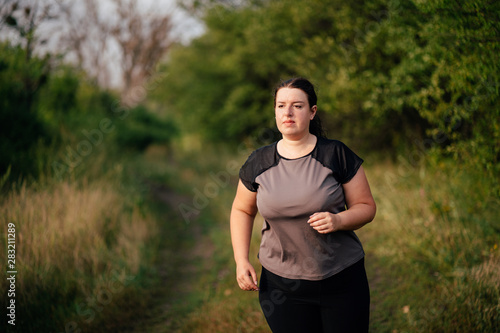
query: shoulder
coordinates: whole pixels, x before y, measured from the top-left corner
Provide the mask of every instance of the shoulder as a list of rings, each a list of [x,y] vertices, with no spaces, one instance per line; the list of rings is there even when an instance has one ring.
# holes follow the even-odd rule
[[[276,146],[277,142],[272,143],[272,144],[258,148],[251,153],[244,165],[259,164],[265,163],[267,161],[274,161],[275,156],[276,152]]]
[[[277,142],[271,144],[257,149],[258,150],[253,151],[244,164],[241,168],[239,174],[240,178],[246,187],[252,191],[256,190],[255,178],[262,173],[273,166],[277,165],[278,161],[278,158],[276,150],[276,146]]]
[[[354,152],[345,144],[341,141],[332,139],[328,139],[319,137],[317,145],[318,145],[317,153],[318,153],[320,159],[325,159],[329,160],[331,158],[336,157],[340,157],[345,156],[346,152],[349,154]]]
[[[349,181],[357,171],[363,162],[363,160],[357,155],[346,145],[342,141],[323,138],[318,138],[318,146],[313,157],[317,160],[324,166],[332,170],[335,177],[342,183]]]
[[[346,145],[342,142],[338,140],[325,138],[321,137],[318,137],[318,146],[324,149],[336,149],[346,147]]]

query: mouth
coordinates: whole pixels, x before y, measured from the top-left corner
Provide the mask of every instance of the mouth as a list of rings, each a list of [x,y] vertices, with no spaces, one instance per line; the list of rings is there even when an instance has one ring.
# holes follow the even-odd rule
[[[285,125],[291,125],[295,124],[295,121],[291,120],[287,120],[282,123]]]

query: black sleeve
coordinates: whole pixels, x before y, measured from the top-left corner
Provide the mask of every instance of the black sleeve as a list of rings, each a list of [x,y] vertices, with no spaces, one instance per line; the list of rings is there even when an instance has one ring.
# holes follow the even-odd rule
[[[339,183],[344,184],[350,181],[355,175],[363,162],[363,160],[358,156],[342,142],[337,140],[331,140],[322,138],[318,138],[319,142],[318,141],[319,148],[313,156],[325,166],[332,170],[332,174]]]
[[[250,155],[247,160],[241,168],[239,173],[239,177],[242,182],[246,188],[253,192],[257,191],[259,184],[255,182],[256,177],[279,162],[278,161],[276,150],[276,142],[273,144],[259,148]]]
[[[343,143],[339,141],[337,152],[338,163],[339,169],[339,182],[343,184],[348,183],[356,174],[363,162],[363,160],[358,156],[349,148]]]
[[[255,167],[256,151],[254,151],[248,158],[241,168],[240,169],[239,173],[239,177],[242,182],[249,191],[256,192],[258,187],[258,186],[259,185],[254,182],[256,176],[254,175],[255,173]]]

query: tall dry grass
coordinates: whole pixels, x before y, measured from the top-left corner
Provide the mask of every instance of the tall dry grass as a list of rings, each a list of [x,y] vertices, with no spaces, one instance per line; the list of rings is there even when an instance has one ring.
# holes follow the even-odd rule
[[[142,266],[147,260],[144,256],[145,246],[157,232],[155,221],[151,215],[140,210],[130,197],[109,180],[100,180],[89,183],[66,182],[39,188],[24,186],[7,194],[0,206],[0,219],[2,226],[0,257],[6,258],[6,227],[9,222],[15,224],[16,236],[16,263],[17,277],[16,281],[17,329],[24,326],[28,333],[34,326],[39,330],[67,330],[68,325],[74,329],[93,324],[133,283]],[[7,287],[6,280],[1,279],[1,293],[5,296]]]
[[[498,281],[500,274],[500,254],[498,250],[500,230],[500,200],[491,189],[491,183],[478,171],[460,170],[454,163],[443,161],[434,164],[430,163],[416,165],[410,168],[390,163],[380,163],[368,169],[373,192],[378,205],[377,217],[373,224],[359,232],[361,238],[366,240],[365,249],[375,263],[370,268],[374,282],[372,288],[376,305],[373,314],[374,331],[411,332],[492,332],[500,329],[500,288]]]

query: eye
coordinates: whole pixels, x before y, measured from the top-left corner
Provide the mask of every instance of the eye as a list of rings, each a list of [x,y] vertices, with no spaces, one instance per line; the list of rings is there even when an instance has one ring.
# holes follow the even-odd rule
[[[282,104],[280,104],[276,107],[278,108],[282,108],[285,106]]]
[[[301,109],[302,107],[302,105],[295,105],[293,106],[297,109]]]

